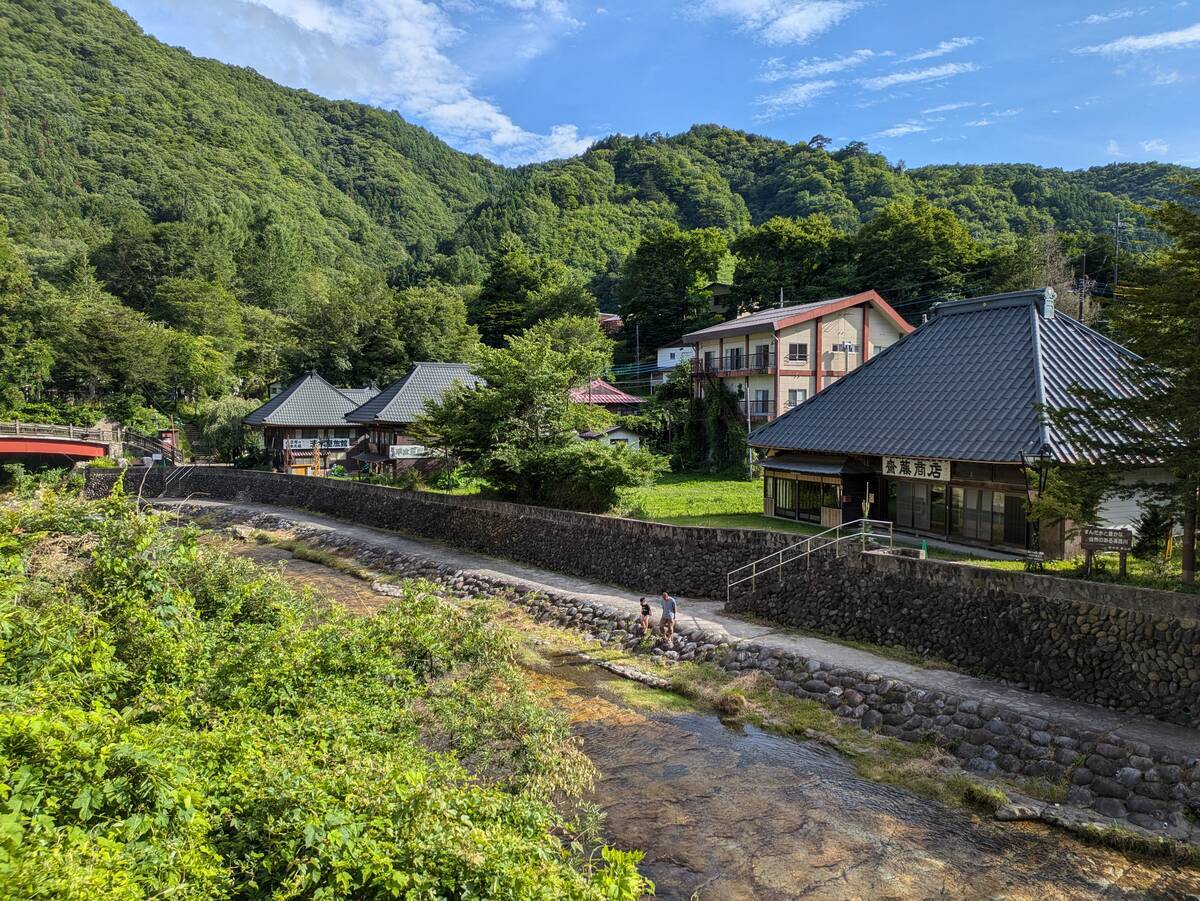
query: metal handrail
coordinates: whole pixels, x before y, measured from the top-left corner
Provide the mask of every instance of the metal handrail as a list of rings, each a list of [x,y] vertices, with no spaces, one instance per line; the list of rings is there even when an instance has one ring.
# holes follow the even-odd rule
[[[63,437],[82,440],[111,441],[115,434],[112,430],[69,425],[49,424],[18,422],[0,422],[0,434],[23,435],[50,437]]]
[[[174,464],[182,463],[182,450],[176,446],[168,448],[159,438],[143,435],[124,427],[110,428],[101,428],[43,423],[31,423],[15,422],[0,422],[0,435],[26,435],[36,437],[57,437],[110,444],[121,442],[145,453],[160,453]]]
[[[894,524],[889,521],[859,519],[826,530],[727,573],[726,604],[730,601],[731,589],[736,585],[751,582],[753,591],[757,586],[757,579],[773,571],[779,570],[780,585],[783,581],[783,566],[810,557],[814,552],[832,547],[838,552],[843,542],[857,540],[861,542],[864,549],[874,539],[886,534],[889,547],[894,547]],[[843,530],[855,529],[843,536]]]

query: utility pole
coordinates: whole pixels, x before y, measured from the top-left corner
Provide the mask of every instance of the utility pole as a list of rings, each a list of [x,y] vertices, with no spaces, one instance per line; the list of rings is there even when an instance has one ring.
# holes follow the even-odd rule
[[[1116,224],[1114,228],[1114,271],[1112,291],[1115,300],[1117,296],[1117,291],[1119,283],[1119,261],[1120,239],[1120,232],[1122,228],[1121,214],[1118,212]]]
[[[779,291],[779,300],[778,307],[783,309],[784,303],[784,289],[781,284]]]
[[[640,363],[640,322],[635,322],[635,363]]]
[[[1078,283],[1078,293],[1079,297],[1078,318],[1080,322],[1084,322],[1085,310],[1085,302],[1088,284],[1086,268],[1087,262],[1087,253],[1085,249],[1082,256],[1082,273]]]

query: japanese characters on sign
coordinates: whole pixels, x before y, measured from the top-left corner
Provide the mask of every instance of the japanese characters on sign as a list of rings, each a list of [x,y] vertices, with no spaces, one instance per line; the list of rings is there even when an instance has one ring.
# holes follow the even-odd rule
[[[429,451],[425,446],[417,445],[391,445],[389,448],[389,458],[394,460],[399,459],[421,458],[429,456]]]
[[[1133,535],[1130,529],[1114,528],[1087,527],[1082,529],[1080,533],[1081,545],[1085,551],[1126,551],[1131,550]]]
[[[950,460],[889,456],[884,456],[883,461],[883,474],[890,477],[939,481],[949,481],[950,475]]]
[[[285,438],[283,444],[284,450],[311,450],[317,446],[324,450],[331,450],[348,449],[351,441],[347,438]]]

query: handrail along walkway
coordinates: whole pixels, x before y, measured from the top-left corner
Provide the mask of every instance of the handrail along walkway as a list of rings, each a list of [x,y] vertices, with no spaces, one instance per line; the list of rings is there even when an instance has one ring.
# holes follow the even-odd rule
[[[863,548],[886,536],[888,548],[894,547],[894,524],[889,521],[859,519],[821,532],[729,572],[726,578],[726,604],[730,602],[732,587],[751,581],[752,590],[756,590],[758,578],[778,569],[780,585],[783,581],[783,566],[801,560],[808,560],[814,552],[833,547],[835,554],[839,554],[843,543],[849,541],[860,541]]]

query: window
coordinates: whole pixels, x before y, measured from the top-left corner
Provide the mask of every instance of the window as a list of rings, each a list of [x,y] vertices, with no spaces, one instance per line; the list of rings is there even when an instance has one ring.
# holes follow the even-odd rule
[[[670,352],[669,355],[669,359],[674,360],[676,359],[676,353],[674,352]]]
[[[703,358],[703,368],[710,371],[715,368],[715,352],[710,350],[705,350]]]
[[[732,370],[743,369],[743,348],[733,348],[728,353],[728,368]]]
[[[788,362],[806,363],[808,359],[808,343],[789,343],[788,348]]]
[[[315,439],[319,437],[318,430],[306,428],[301,431],[301,437],[305,439]]]
[[[751,413],[763,415],[770,413],[770,397],[769,390],[765,389],[756,389]]]
[[[856,343],[845,342],[841,343],[834,343],[831,348],[832,352],[857,353],[859,352],[859,345]]]
[[[803,402],[807,399],[807,393],[806,389],[789,389],[787,396],[787,405],[789,408],[794,407]]]
[[[769,367],[770,363],[771,351],[770,344],[761,344],[756,346],[753,364],[756,368],[764,368]]]
[[[346,439],[350,438],[350,430],[347,428],[339,428],[334,430],[334,436],[332,437]]]

